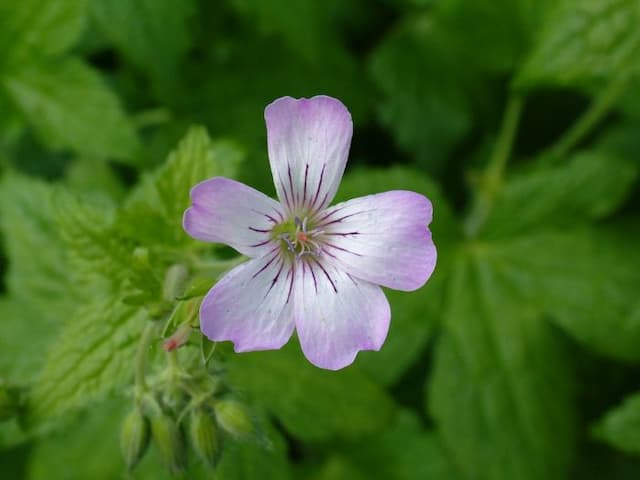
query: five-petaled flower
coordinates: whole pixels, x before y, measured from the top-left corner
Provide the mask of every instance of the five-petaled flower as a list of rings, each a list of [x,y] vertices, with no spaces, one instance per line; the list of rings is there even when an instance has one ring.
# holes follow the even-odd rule
[[[325,96],[317,96],[309,99],[279,98],[265,108],[270,164],[279,202],[241,183],[222,177],[213,178],[196,185],[191,192],[192,205],[184,214],[184,229],[194,238],[228,245],[251,258],[225,275],[206,295],[200,309],[201,331],[212,341],[233,341],[236,352],[281,348],[290,339],[295,327],[304,354],[313,364],[326,369],[339,369],[351,364],[359,350],[379,350],[387,335],[390,319],[390,306],[380,286],[408,291],[420,288],[432,274],[436,261],[436,250],[428,228],[432,215],[431,202],[422,195],[408,191],[392,191],[358,198],[330,207],[345,168],[352,135],[351,115],[341,101]]]

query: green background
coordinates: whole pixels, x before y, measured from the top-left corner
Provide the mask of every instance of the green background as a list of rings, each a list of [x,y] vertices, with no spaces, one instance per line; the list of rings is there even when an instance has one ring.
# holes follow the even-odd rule
[[[160,291],[159,282],[169,264],[197,256],[217,259],[229,252],[208,250],[188,239],[179,226],[192,184],[214,175],[229,175],[273,196],[266,151],[263,108],[277,97],[325,94],[339,98],[353,114],[354,134],[349,164],[337,200],[393,189],[416,190],[434,202],[433,236],[440,256],[435,274],[425,287],[414,293],[387,292],[392,308],[392,328],[381,352],[362,352],[351,367],[337,373],[318,370],[302,357],[295,337],[282,351],[234,355],[223,345],[214,361],[230,388],[251,407],[268,442],[226,440],[218,467],[209,469],[190,452],[186,479],[477,479],[481,480],[632,479],[640,475],[640,197],[637,178],[640,150],[640,0],[180,0],[0,0],[0,223],[3,279],[0,303],[0,390],[20,393],[20,411],[0,424],[0,473],[6,479],[126,479],[118,445],[120,426],[130,408],[135,348]],[[170,478],[154,446],[131,476],[135,478]],[[150,251],[149,272],[132,263],[133,251]],[[152,345],[151,370],[163,364],[159,336]],[[186,365],[197,341],[181,352]]]

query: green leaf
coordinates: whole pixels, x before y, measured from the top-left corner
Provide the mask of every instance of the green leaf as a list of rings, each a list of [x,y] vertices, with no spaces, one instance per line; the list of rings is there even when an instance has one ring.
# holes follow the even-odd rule
[[[453,480],[457,477],[434,433],[423,430],[416,415],[406,410],[401,410],[396,415],[394,424],[385,432],[351,445],[341,445],[336,456],[349,466],[348,470],[337,474],[334,470],[325,470],[326,476],[319,475],[317,480],[323,479],[332,480],[352,478],[354,468],[363,479],[378,478],[389,480],[411,480],[419,478],[434,480]]]
[[[539,27],[540,21],[549,3],[547,0],[496,0],[488,2],[483,0],[446,0],[438,3],[436,7],[436,19],[450,34],[452,46],[465,51],[470,60],[480,68],[503,72],[511,69],[520,62],[523,56],[528,50]]]
[[[305,60],[312,61],[332,50],[339,48],[336,41],[336,36],[332,30],[335,21],[340,20],[338,13],[345,8],[343,2],[332,0],[319,3],[314,0],[300,0],[292,3],[286,0],[273,0],[269,2],[265,2],[258,0],[232,0],[231,4],[239,12],[246,16],[255,18],[258,27],[267,32],[276,32],[283,37],[289,47],[295,52],[300,54]],[[331,45],[327,49],[327,44]]]
[[[38,379],[29,395],[27,416],[30,425],[38,425],[48,419],[54,418],[74,409],[84,407],[119,386],[127,384],[133,373],[133,363],[138,339],[147,320],[144,312],[128,306],[111,297],[93,299],[74,314],[60,332],[48,354],[48,360]]]
[[[615,447],[626,452],[636,454],[640,454],[640,394],[637,393],[625,399],[622,404],[611,410],[595,425],[594,432],[597,437]]]
[[[138,139],[116,96],[107,87],[98,73],[77,59],[69,59],[63,61],[31,66],[12,72],[0,81],[27,120],[40,136],[51,148],[60,149],[70,148],[79,153],[98,158],[106,158],[113,157],[120,160],[129,160],[138,147]]]
[[[113,205],[108,202],[92,200],[88,198],[79,198],[67,192],[62,192],[55,198],[56,218],[60,235],[64,242],[65,252],[70,268],[70,273],[80,285],[98,281],[105,289],[109,284],[117,292],[128,277],[132,268],[132,254],[134,247],[131,241],[123,237],[114,227],[116,213]]]
[[[177,2],[170,0],[92,0],[90,4],[92,17],[102,33],[133,63],[145,71],[150,73],[160,80],[166,80],[166,75],[176,75],[179,62],[191,44],[192,28],[190,24],[191,17],[197,12],[194,0],[185,0]]]
[[[640,362],[638,347],[640,340],[640,300],[637,295],[637,287],[640,283],[640,253],[637,246],[640,241],[640,226],[636,223],[625,222],[592,229],[586,228],[534,234],[515,240],[493,244],[488,252],[494,264],[520,293],[521,298],[547,312],[559,325],[580,342],[601,354],[626,361]]]
[[[14,64],[24,61],[32,61],[33,57],[43,57],[62,53],[75,43],[84,26],[86,0],[68,0],[51,2],[47,0],[25,0],[18,2],[11,0],[0,0],[0,67],[5,63]]]
[[[439,311],[442,295],[442,280],[446,272],[449,254],[459,239],[460,229],[439,187],[421,172],[403,167],[395,167],[386,169],[357,169],[348,173],[344,178],[340,186],[336,201],[340,201],[385,191],[399,189],[416,191],[425,195],[431,200],[434,211],[434,218],[430,227],[435,242],[438,247],[438,266],[434,274],[425,287],[416,292],[405,292],[385,291],[391,305],[392,321],[388,337],[382,349],[378,352],[360,352],[357,364],[372,378],[386,385],[393,384],[416,359],[432,336],[439,317]]]
[[[471,107],[466,83],[474,74],[458,59],[452,57],[447,40],[434,26],[430,19],[422,17],[403,25],[387,37],[374,52],[370,66],[373,79],[385,96],[377,112],[382,123],[393,133],[398,144],[405,150],[416,154],[419,163],[433,168],[443,161],[456,143],[464,136],[471,126]]]
[[[386,424],[394,406],[386,393],[353,368],[335,372],[325,371],[311,365],[292,344],[282,350],[238,355],[230,359],[227,365],[230,383],[246,392],[280,420],[286,429],[295,436],[306,441],[316,441],[325,440],[333,436],[353,437],[377,431]]]
[[[542,229],[563,228],[606,216],[614,211],[628,195],[637,177],[638,168],[636,163],[605,152],[594,151],[577,154],[567,162],[557,167],[539,167],[532,171],[516,175],[509,179],[495,201],[495,206],[479,234],[484,238],[500,238],[528,232],[533,228]]]
[[[58,230],[53,209],[53,199],[57,188],[42,182],[10,172],[5,174],[0,185],[0,228],[2,232],[9,264],[6,279],[8,292],[11,296],[11,301],[23,308],[15,308],[9,323],[20,321],[33,316],[32,322],[36,322],[42,328],[52,327],[69,314],[78,298],[68,276],[64,253],[64,246]]]
[[[152,245],[165,243],[176,244],[185,243],[189,238],[182,229],[182,219],[184,212],[190,205],[190,190],[199,182],[217,176],[234,177],[238,166],[244,157],[243,151],[233,143],[228,141],[211,141],[204,127],[195,126],[190,128],[175,150],[169,154],[167,161],[151,176],[146,178],[131,196],[123,211],[119,227],[123,229],[133,238],[137,238],[143,243]]]
[[[553,6],[543,26],[533,50],[515,80],[515,87],[520,88],[529,88],[542,85],[575,86],[590,87],[605,81],[609,81],[625,71],[640,71],[640,63],[637,56],[640,51],[640,30],[636,27],[640,22],[640,4],[635,0],[560,0]]]
[[[465,478],[502,479],[561,479],[566,477],[572,454],[574,419],[572,382],[560,344],[534,307],[521,303],[507,280],[500,275],[484,256],[480,245],[462,254],[450,279],[444,316],[447,328],[437,347],[434,371],[429,387],[429,405],[453,461]]]

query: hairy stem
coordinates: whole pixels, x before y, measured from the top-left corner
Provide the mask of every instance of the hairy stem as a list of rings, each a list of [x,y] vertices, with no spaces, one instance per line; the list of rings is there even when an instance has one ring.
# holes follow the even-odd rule
[[[470,236],[474,236],[486,219],[492,207],[496,196],[501,187],[505,169],[509,159],[515,138],[522,110],[523,102],[521,96],[513,95],[509,99],[505,108],[501,126],[494,149],[481,178],[471,210],[465,222],[465,232]]]
[[[141,392],[145,391],[147,387],[145,378],[146,372],[146,361],[149,348],[153,339],[153,334],[156,328],[156,324],[150,320],[145,327],[140,339],[136,353],[135,362],[135,379],[136,389]]]

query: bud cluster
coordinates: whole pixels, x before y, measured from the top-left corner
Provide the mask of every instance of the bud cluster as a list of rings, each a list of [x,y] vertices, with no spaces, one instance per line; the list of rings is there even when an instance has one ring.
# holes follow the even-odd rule
[[[141,339],[136,366],[136,382],[133,408],[123,421],[121,429],[121,450],[127,469],[132,471],[142,459],[152,444],[171,473],[178,474],[185,471],[188,461],[188,451],[191,450],[200,461],[214,468],[221,455],[225,437],[230,437],[238,441],[261,440],[256,424],[248,408],[230,394],[221,377],[223,373],[208,365],[212,354],[205,351],[207,341],[203,339],[201,353],[192,338],[200,335],[197,329],[197,314],[202,295],[207,291],[203,285],[212,283],[200,277],[189,278],[188,270],[179,264],[168,268],[158,293],[165,305],[172,305],[166,311],[162,345],[163,355],[149,355],[160,331],[157,319],[149,323],[151,334]],[[152,366],[147,365],[148,357],[154,358]]]

